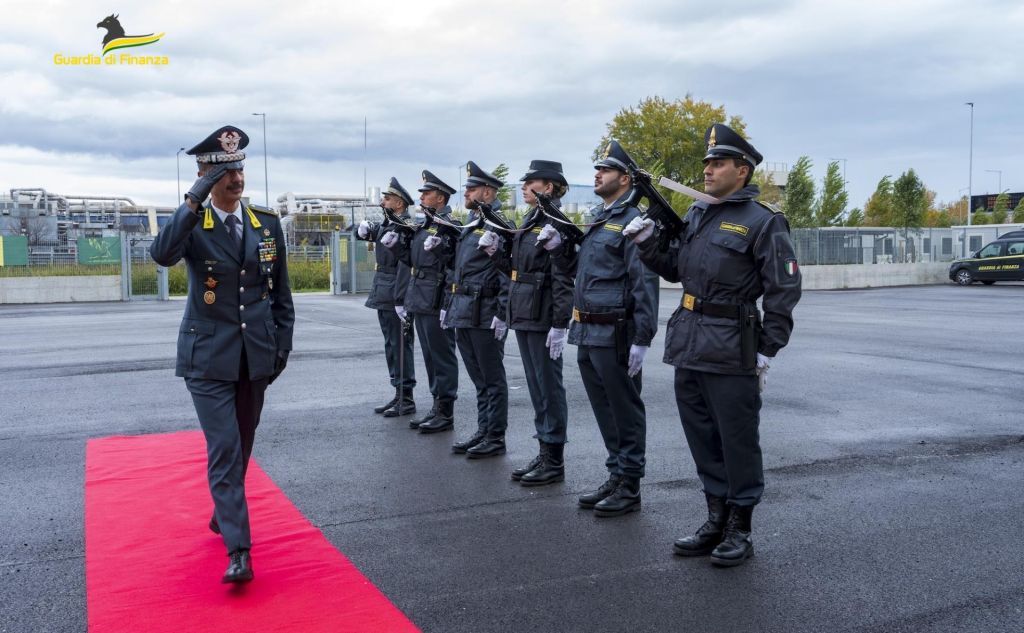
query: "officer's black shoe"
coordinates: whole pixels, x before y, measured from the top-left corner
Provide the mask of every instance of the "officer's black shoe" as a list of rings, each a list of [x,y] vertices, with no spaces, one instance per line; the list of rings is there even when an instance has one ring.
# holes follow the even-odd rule
[[[506,448],[504,435],[492,436],[485,437],[482,441],[466,450],[466,455],[468,459],[479,459],[498,456],[506,453]]]
[[[751,538],[751,519],[753,506],[729,506],[729,516],[722,542],[711,552],[711,561],[714,565],[730,567],[741,565],[749,558],[753,556],[753,546]]]
[[[521,485],[528,487],[546,485],[559,482],[564,480],[563,444],[551,444],[541,443],[541,450],[542,461],[536,468],[523,476],[520,481]]]
[[[478,429],[472,436],[464,440],[457,442],[452,445],[452,452],[459,454],[464,454],[471,448],[475,446],[484,440],[486,433]]]
[[[685,556],[701,556],[709,554],[722,540],[729,513],[725,498],[718,497],[705,493],[708,510],[708,519],[693,535],[677,539],[673,545],[673,550],[676,555]]]
[[[430,420],[419,425],[419,429],[421,433],[428,434],[451,430],[454,428],[454,420],[453,413],[454,403],[450,401],[439,401],[437,405],[437,409],[434,416]]]
[[[385,411],[394,407],[400,398],[401,394],[401,387],[396,387],[395,395],[391,400],[384,404],[374,408],[374,412],[378,414],[383,414]]]
[[[254,577],[252,568],[250,552],[246,549],[240,549],[229,553],[229,565],[222,578],[222,583],[243,583],[251,581]]]
[[[416,411],[415,402],[413,398],[413,388],[399,388],[399,396],[395,404],[383,412],[384,417],[396,417],[414,414]]]
[[[619,475],[612,473],[607,481],[602,484],[597,490],[581,495],[578,499],[578,503],[581,508],[588,509],[593,509],[596,504],[612,494],[619,482]]]
[[[594,515],[600,517],[614,517],[641,510],[640,482],[639,478],[622,476],[619,481],[613,493],[597,503],[594,507]]]
[[[211,518],[208,525],[210,531],[218,535],[222,533],[219,527],[219,523],[217,521],[215,514]]]
[[[544,443],[540,442],[540,452],[529,463],[522,467],[515,469],[511,472],[511,480],[519,482],[523,476],[535,469],[541,464],[545,450]]]
[[[437,412],[438,408],[438,402],[437,398],[434,398],[432,407],[428,413],[423,417],[411,420],[409,424],[410,429],[418,429],[420,425],[428,423],[433,419]]]

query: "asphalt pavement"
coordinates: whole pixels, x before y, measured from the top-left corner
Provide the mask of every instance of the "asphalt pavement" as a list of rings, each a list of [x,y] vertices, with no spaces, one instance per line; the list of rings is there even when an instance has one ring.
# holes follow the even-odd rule
[[[678,291],[661,291],[661,328],[645,365],[643,394],[648,409],[647,475],[642,484],[643,511],[622,518],[600,519],[576,507],[575,497],[604,481],[604,449],[576,368],[574,346],[568,346],[565,372],[571,414],[565,483],[524,489],[507,476],[536,453],[529,399],[515,340],[505,344],[510,391],[509,454],[475,462],[450,453],[450,443],[469,434],[476,422],[472,385],[463,371],[454,433],[425,436],[409,430],[404,418],[384,419],[371,410],[391,396],[376,316],[359,297],[297,295],[295,348],[283,377],[270,388],[253,456],[305,515],[424,631],[509,631],[1024,632],[1024,552],[1019,537],[1024,518],[1024,344],[1020,324],[1024,284],[806,292],[796,312],[793,338],[770,368],[761,425],[767,488],[753,519],[756,557],[738,569],[715,569],[706,560],[673,557],[670,543],[703,522],[702,497],[675,408],[671,368],[661,362],[664,323],[679,300]],[[111,435],[167,432],[199,428],[185,386],[173,373],[175,342],[183,301],[0,307],[0,632],[78,632],[86,630],[83,513],[84,452],[87,439]],[[418,346],[416,400],[422,412],[431,405]]]

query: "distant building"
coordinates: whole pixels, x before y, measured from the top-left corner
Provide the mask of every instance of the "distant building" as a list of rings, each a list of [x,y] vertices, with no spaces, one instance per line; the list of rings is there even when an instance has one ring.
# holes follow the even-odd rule
[[[986,193],[986,194],[972,195],[970,209],[974,212],[984,209],[990,212],[994,209],[998,194]],[[1024,192],[1017,192],[1015,193],[1008,193],[1009,201],[1008,209],[1011,211],[1024,199]]]

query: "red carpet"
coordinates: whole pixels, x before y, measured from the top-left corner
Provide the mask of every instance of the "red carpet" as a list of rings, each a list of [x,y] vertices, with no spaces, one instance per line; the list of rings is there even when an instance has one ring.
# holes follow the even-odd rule
[[[246,480],[252,529],[254,581],[239,587],[219,583],[228,562],[222,540],[206,528],[213,506],[205,478],[205,443],[199,431],[175,434],[104,438],[87,442],[85,489],[86,563],[89,632],[94,633],[168,633],[293,631],[306,633],[352,631],[415,631],[419,630],[309,522],[253,460]]]

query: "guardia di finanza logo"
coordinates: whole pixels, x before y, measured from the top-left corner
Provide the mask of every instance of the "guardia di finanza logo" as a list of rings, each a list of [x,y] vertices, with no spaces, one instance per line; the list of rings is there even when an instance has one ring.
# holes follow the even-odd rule
[[[120,22],[118,14],[111,14],[96,24],[96,28],[106,29],[106,35],[102,38],[100,55],[91,54],[80,56],[69,56],[58,53],[54,55],[54,64],[61,65],[166,65],[170,62],[167,56],[159,55],[137,55],[126,52],[122,49],[142,47],[157,43],[165,34],[161,33],[153,33],[142,35],[128,35]],[[123,52],[111,55],[115,51],[119,50]]]

